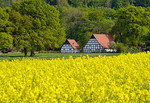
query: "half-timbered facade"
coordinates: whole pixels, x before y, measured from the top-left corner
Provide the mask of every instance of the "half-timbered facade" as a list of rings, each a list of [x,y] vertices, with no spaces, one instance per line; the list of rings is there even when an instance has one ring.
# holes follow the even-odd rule
[[[61,53],[79,53],[80,52],[80,48],[76,41],[73,39],[67,39],[61,48]]]
[[[93,34],[90,39],[89,39],[87,43],[83,48],[83,52],[96,52],[96,51],[100,52],[104,50],[108,51],[106,52],[111,52],[115,50],[109,48],[109,46],[108,46],[110,42],[114,41],[111,35],[103,34]]]

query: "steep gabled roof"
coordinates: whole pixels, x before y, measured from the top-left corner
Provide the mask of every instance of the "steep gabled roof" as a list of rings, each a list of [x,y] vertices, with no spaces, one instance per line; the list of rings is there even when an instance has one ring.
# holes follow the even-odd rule
[[[101,47],[108,49],[109,48],[108,44],[109,46],[109,42],[115,41],[114,40],[111,35],[105,34],[93,34],[93,35],[98,42],[103,46]]]
[[[80,49],[79,45],[77,43],[74,39],[67,39],[67,40],[71,45],[74,49]]]

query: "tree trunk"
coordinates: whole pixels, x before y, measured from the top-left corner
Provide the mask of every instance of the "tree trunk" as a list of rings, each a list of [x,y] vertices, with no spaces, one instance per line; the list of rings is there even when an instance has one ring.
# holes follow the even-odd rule
[[[24,48],[24,52],[26,58],[27,55],[27,48]]]
[[[34,49],[31,49],[31,52],[30,57],[31,57],[35,56]]]

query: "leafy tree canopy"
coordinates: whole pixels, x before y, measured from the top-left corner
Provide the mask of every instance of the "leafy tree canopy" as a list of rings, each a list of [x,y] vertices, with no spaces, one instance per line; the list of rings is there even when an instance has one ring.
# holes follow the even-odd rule
[[[113,28],[112,29],[111,33],[112,33],[118,42],[122,42],[123,43],[131,46],[134,45],[138,45],[141,41],[141,37],[146,34],[149,30],[150,18],[150,12],[145,10],[145,9],[141,7],[129,6],[129,7],[121,9],[118,13],[117,20]]]
[[[28,46],[31,50],[31,55],[37,48],[40,49],[41,49],[45,47],[46,49],[59,48],[64,41],[65,37],[64,29],[60,26],[59,19],[59,12],[52,6],[41,0],[27,0],[25,1],[13,3],[15,4],[12,6],[12,10],[9,12],[11,16],[11,20],[17,26],[17,30],[14,32],[16,36],[16,45],[18,45],[18,47],[22,47],[27,48]],[[19,23],[20,22],[15,20],[17,19],[18,17],[21,22]],[[61,38],[61,40],[58,39]]]
[[[0,50],[4,51],[4,52],[11,48],[13,45],[13,39],[11,35],[4,32],[0,32]]]
[[[0,8],[0,50],[1,50],[5,51],[13,46],[13,39],[11,35],[10,35],[13,30],[13,25],[10,21],[9,23],[9,16],[5,9]]]

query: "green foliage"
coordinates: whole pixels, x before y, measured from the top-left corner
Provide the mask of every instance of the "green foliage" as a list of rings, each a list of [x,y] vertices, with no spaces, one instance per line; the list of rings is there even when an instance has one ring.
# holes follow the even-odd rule
[[[129,48],[122,43],[117,43],[114,45],[114,49],[116,49],[118,53],[124,52],[128,51],[126,50]]]
[[[150,0],[136,0],[136,2],[134,2],[135,6],[136,6],[149,7],[150,5]]]
[[[115,48],[115,44],[116,44],[113,40],[111,43],[110,41],[108,45],[110,49],[114,49]]]
[[[0,32],[0,50],[4,51],[11,48],[13,45],[12,46],[13,42],[13,39],[11,35],[4,32]]]
[[[65,6],[67,6],[68,8],[69,5],[73,7],[85,7],[83,8],[92,7],[96,8],[99,7],[105,7],[117,9],[131,5],[146,7],[149,7],[150,5],[150,0],[44,0],[51,5],[53,5],[59,8],[61,8]],[[19,1],[24,1],[22,0],[0,0],[0,7],[6,7],[11,6],[14,2]]]
[[[101,9],[97,9],[92,11],[89,13],[89,20],[94,21],[99,21],[103,20],[104,16],[104,13]]]
[[[124,7],[124,0],[112,0],[112,6],[114,9],[118,9]]]
[[[6,11],[5,9],[0,8],[0,50],[4,51],[4,52],[12,47],[13,43],[13,39],[11,35],[10,35],[14,29],[13,30],[13,25],[9,20],[9,15]]]
[[[88,17],[86,13],[86,11],[82,11],[82,10],[76,8],[72,8],[70,7],[69,9],[65,9],[64,7],[64,9],[61,13],[62,24],[65,26],[67,35],[67,38],[74,39],[79,42],[81,42],[81,39],[82,41],[84,36],[83,32],[84,34],[88,28],[90,25],[90,24],[87,25],[88,21],[89,22]],[[85,28],[86,30],[84,30]]]
[[[15,4],[12,6],[12,10],[9,12],[11,16],[12,19],[11,20],[15,25],[17,29],[14,33],[18,36],[15,38],[16,42],[16,45],[20,48],[26,48],[31,49],[31,51],[38,49],[40,50],[45,48],[47,49],[51,49],[58,48],[61,46],[65,39],[65,34],[64,30],[61,26],[59,22],[59,12],[52,6],[41,0],[27,0],[25,1],[13,3]],[[20,21],[15,21],[16,19],[18,17]],[[16,13],[12,13],[13,12],[14,12]],[[15,15],[13,14],[17,14]],[[16,16],[17,15],[18,15],[17,17]],[[61,37],[61,41],[60,39]]]
[[[14,27],[13,22],[12,24],[9,20],[9,15],[6,11],[5,9],[0,8],[0,32],[2,32],[11,33],[13,30],[13,25]]]
[[[127,52],[134,53],[138,52],[138,48],[135,46],[131,46],[133,47],[128,48]]]
[[[9,7],[11,7],[14,2],[19,1],[24,1],[22,0],[0,0],[0,7],[4,8]]]
[[[149,37],[150,11],[149,5],[150,0],[143,0],[145,1],[139,0],[0,0],[0,7],[7,7],[12,6],[12,10],[11,8],[4,9],[0,8],[0,32],[4,32],[8,34],[13,34],[14,38],[14,46],[20,49],[28,48],[28,51],[35,50],[43,50],[56,49],[60,48],[64,41],[66,36],[67,38],[74,39],[78,42],[81,48],[85,45],[91,35],[94,33],[100,34],[101,33],[107,34],[111,33],[117,42],[120,42],[131,47],[139,44],[144,46]],[[135,6],[142,6],[148,8],[136,7]],[[49,6],[53,4],[55,6]],[[134,6],[129,6],[131,5],[136,5]]]
[[[146,7],[150,6],[150,0],[44,0],[51,5],[57,5],[59,7],[67,6],[69,5],[76,8],[81,7],[87,8],[88,7],[92,7],[96,8],[101,7],[106,7],[116,9],[118,9],[131,5]]]
[[[114,20],[114,14],[112,13],[116,13],[111,9],[101,8],[97,9],[81,8],[74,8],[70,7],[69,9],[65,8],[64,7],[61,11],[61,17],[62,23],[66,28],[67,34],[67,38],[74,39],[78,42],[81,48],[85,45],[91,35],[94,33],[109,33],[109,32],[114,24],[113,18]],[[90,32],[90,36],[89,35]],[[111,13],[113,14],[110,14]]]
[[[140,44],[142,41],[141,39],[143,35],[144,35],[148,32],[148,28],[150,23],[150,12],[144,11],[146,10],[141,7],[129,6],[126,8],[122,8],[118,13],[117,20],[113,28],[112,29],[111,34],[113,34],[115,38],[116,41],[121,42],[127,45],[131,46]]]

